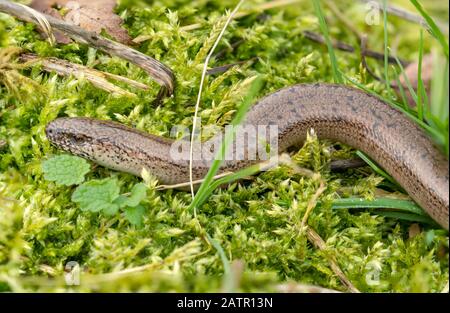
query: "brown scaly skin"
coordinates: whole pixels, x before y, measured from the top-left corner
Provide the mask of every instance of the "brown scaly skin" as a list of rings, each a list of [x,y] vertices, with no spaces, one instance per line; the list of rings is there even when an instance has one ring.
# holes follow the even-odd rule
[[[277,91],[265,97],[255,104],[248,113],[243,125],[278,125],[279,153],[292,146],[301,144],[305,140],[307,131],[313,128],[319,138],[332,139],[352,146],[364,152],[388,172],[429,215],[443,227],[448,230],[449,226],[449,169],[447,160],[418,126],[403,114],[377,98],[354,88],[330,84],[300,84]],[[60,118],[48,124],[46,131],[49,140],[56,146],[115,170],[128,172],[139,176],[144,166],[163,183],[172,184],[189,181],[189,160],[189,149],[182,149],[181,154],[185,160],[173,160],[170,151],[173,140],[151,135],[116,123],[85,118]],[[256,160],[245,160],[241,161],[224,161],[220,171],[235,171],[258,161]],[[206,160],[197,160],[193,162],[194,179],[201,179],[207,172],[211,162]]]

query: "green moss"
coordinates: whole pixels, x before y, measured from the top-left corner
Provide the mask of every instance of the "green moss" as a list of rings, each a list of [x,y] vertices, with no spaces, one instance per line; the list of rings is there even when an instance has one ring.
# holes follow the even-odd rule
[[[167,138],[174,124],[190,126],[204,58],[224,22],[223,13],[234,5],[236,1],[154,1],[151,6],[142,1],[122,1],[118,11],[125,19],[125,25],[131,36],[151,35],[151,39],[135,47],[142,52],[157,58],[171,67],[176,75],[176,94],[156,107],[152,105],[159,87],[140,69],[118,58],[113,58],[82,45],[74,44],[53,47],[40,38],[34,27],[0,14],[0,47],[17,46],[43,56],[54,56],[140,81],[150,86],[150,91],[131,90],[139,96],[135,99],[118,98],[96,88],[86,81],[43,73],[38,66],[20,72],[42,86],[21,99],[0,84],[0,139],[6,140],[7,146],[0,151],[0,291],[221,291],[223,284],[223,267],[218,254],[204,239],[198,223],[222,246],[229,260],[243,260],[245,268],[239,287],[240,291],[275,291],[278,284],[295,281],[341,290],[345,289],[330,267],[327,256],[335,256],[341,268],[353,284],[362,291],[404,292],[408,291],[435,292],[442,290],[448,279],[448,234],[441,230],[431,230],[425,226],[419,235],[409,239],[408,230],[410,224],[370,214],[331,209],[331,202],[340,192],[371,198],[382,179],[368,168],[338,174],[329,172],[327,165],[331,158],[341,158],[355,155],[353,149],[330,142],[312,139],[292,157],[299,165],[321,173],[327,185],[307,223],[326,241],[326,249],[321,251],[313,247],[298,229],[308,202],[319,187],[317,181],[299,176],[285,165],[257,175],[253,180],[234,184],[218,191],[198,210],[198,222],[187,208],[191,200],[190,193],[171,190],[157,191],[150,181],[147,197],[141,204],[146,208],[142,227],[131,226],[123,211],[112,217],[81,210],[71,199],[75,187],[58,186],[45,180],[41,167],[42,161],[61,153],[49,145],[44,133],[45,124],[59,116],[86,116],[117,121]],[[288,8],[273,9],[261,14],[252,14],[231,24],[217,50],[227,49],[231,43],[244,39],[244,44],[209,63],[213,67],[257,57],[257,59],[222,74],[207,77],[201,105],[205,138],[229,123],[243,96],[248,90],[250,78],[257,74],[262,76],[265,84],[259,97],[284,86],[302,82],[333,81],[327,48],[302,37],[302,30],[320,31],[311,5],[306,1]],[[417,56],[418,27],[390,17],[388,27],[389,37],[402,57],[412,59]],[[355,78],[382,95],[387,96],[384,84],[377,82],[361,71],[359,55],[337,52],[339,67],[347,75]],[[358,29],[368,30],[370,49],[382,51],[383,26],[366,27],[361,9],[351,1],[342,1],[345,13]],[[135,177],[96,166],[85,179],[117,178],[125,191],[141,181]],[[66,286],[63,281],[64,267],[68,261],[77,261],[85,269],[80,287]],[[325,10],[332,37],[357,45],[357,41],[334,16]],[[115,271],[147,265],[146,271],[119,276]],[[179,26],[201,22],[202,28],[184,32]],[[427,36],[425,46],[426,53],[438,44]],[[370,60],[370,65],[378,73],[382,73],[384,65]],[[369,279],[376,272],[381,282],[374,286]],[[246,3],[246,9],[264,1]]]

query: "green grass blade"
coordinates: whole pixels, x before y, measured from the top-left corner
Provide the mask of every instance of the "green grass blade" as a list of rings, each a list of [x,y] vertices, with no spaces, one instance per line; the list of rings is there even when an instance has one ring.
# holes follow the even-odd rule
[[[379,210],[374,210],[371,214],[379,215],[390,218],[412,222],[417,222],[427,224],[436,227],[440,227],[436,222],[429,217],[427,216],[423,216],[415,214],[412,214],[400,212],[385,211]]]
[[[239,171],[226,176],[216,180],[211,183],[203,194],[199,198],[197,204],[199,206],[203,204],[214,190],[220,186],[254,175],[260,171],[260,167],[258,163],[254,165],[250,166]]]
[[[390,85],[389,70],[389,56],[388,39],[387,18],[387,0],[383,0],[383,13],[384,33],[384,79],[386,84],[386,88],[390,96],[392,97],[392,90]]]
[[[417,93],[418,97],[417,98],[417,106],[418,118],[422,120],[424,119],[424,102],[423,104],[424,96],[423,98],[424,91],[424,87],[422,79],[422,72],[423,50],[423,31],[421,28],[420,32],[419,47],[419,58],[418,65],[417,82],[418,80]]]
[[[444,146],[445,144],[445,136],[440,132],[419,119],[411,113],[403,109],[402,106],[392,101],[381,96],[360,83],[350,78],[342,73],[344,78],[354,85],[372,95],[389,104],[393,107],[401,111],[405,114],[412,120],[415,122],[433,137],[437,144]]]
[[[195,209],[203,201],[209,196],[212,191],[209,187],[214,179],[214,177],[219,169],[222,163],[227,150],[231,143],[233,139],[235,132],[236,128],[243,120],[248,110],[253,102],[254,97],[256,96],[260,89],[262,84],[262,80],[258,77],[252,84],[252,85],[242,104],[239,108],[234,119],[231,124],[233,131],[225,133],[224,139],[221,144],[221,146],[204,180],[194,198],[189,207],[190,210]]]
[[[411,2],[426,21],[429,27],[430,32],[438,41],[441,45],[445,54],[447,59],[449,58],[449,50],[448,41],[447,41],[445,36],[441,31],[431,16],[427,14],[427,13],[422,6],[417,0],[410,0]]]
[[[208,240],[218,252],[224,266],[224,271],[225,275],[229,274],[231,272],[230,268],[230,264],[223,249],[220,244],[207,233],[206,232],[206,236]]]
[[[415,214],[423,216],[429,216],[414,202],[409,200],[405,200],[388,198],[377,198],[373,200],[367,200],[363,198],[344,198],[334,200],[332,206],[333,209],[377,209],[381,208],[386,209],[393,209],[401,211]]]
[[[402,64],[396,55],[394,57],[396,61],[396,62],[400,69],[400,71],[404,79],[404,81],[408,89],[408,90],[412,97],[415,103],[417,104],[418,99],[416,98],[418,97],[408,77]],[[407,110],[410,111],[412,110]]]
[[[449,62],[447,59],[443,68],[437,61],[433,67],[433,73],[431,90],[432,96],[431,98],[432,102],[432,109],[434,110],[433,115],[437,116],[443,124],[448,124],[448,116],[449,107],[448,103],[449,97],[448,90]]]
[[[319,25],[324,37],[327,46],[331,64],[333,74],[334,82],[340,84],[344,83],[341,73],[338,68],[338,64],[333,45],[330,38],[328,29],[321,5],[319,0],[313,0],[314,9],[317,16],[319,20]]]
[[[409,200],[394,199],[388,198],[379,198],[372,200],[367,200],[363,198],[346,198],[342,199],[335,199],[332,204],[332,209],[371,209],[371,214],[380,215],[391,218],[413,222],[425,223],[435,227],[440,227],[434,220],[429,217],[427,213],[414,202]]]
[[[236,284],[235,283],[235,278],[231,270],[230,262],[229,261],[221,245],[207,233],[205,233],[207,239],[211,244],[217,251],[224,267],[223,286],[223,292],[229,293],[231,292],[235,292],[234,288]]]
[[[417,92],[416,92],[409,79],[405,72],[404,68],[398,58],[395,55],[394,57],[400,69],[405,83],[416,105],[417,119],[423,122],[427,121],[429,124],[425,124],[432,129],[436,129],[436,118],[430,113],[429,106],[429,100],[426,92],[425,85],[422,78],[422,71],[423,49],[423,34],[421,30],[419,49],[418,76],[417,82],[418,80]],[[404,101],[405,101],[404,88],[397,77],[397,85],[398,85]],[[407,112],[411,113],[415,112],[411,107],[403,105],[403,107]],[[441,134],[443,133],[438,130],[435,131],[440,132]]]
[[[215,189],[208,188],[213,180],[222,163],[227,150],[234,137],[236,126],[242,122],[255,97],[261,88],[262,82],[258,76],[251,86],[249,92],[244,99],[243,103],[239,108],[231,124],[233,127],[233,132],[227,132],[219,150],[204,180],[189,207],[189,210],[193,210],[195,215],[197,208],[202,201],[205,201],[214,190]],[[234,278],[230,277],[231,273],[229,260],[227,258],[223,249],[218,242],[213,239],[207,232],[205,232],[207,239],[218,252],[224,267],[224,275],[225,287],[231,286],[230,281]]]
[[[403,86],[400,81],[399,76],[397,71],[394,66],[393,70],[395,75],[395,77],[397,86],[398,86],[402,101],[402,109],[408,112],[410,111],[410,109],[404,87]]]
[[[366,155],[362,152],[357,150],[356,154],[368,164],[372,169],[374,171],[379,175],[383,177],[392,184],[400,190],[403,191],[403,188],[386,172],[382,169]]]
[[[430,107],[431,113],[434,123],[445,137],[445,153],[448,158],[449,152],[449,104],[449,91],[448,87],[449,83],[449,60],[447,59],[444,66],[439,62],[441,61],[437,55],[433,55],[433,74],[431,84],[431,103]]]
[[[429,101],[426,88],[425,89],[425,84],[422,77],[423,61],[424,42],[423,39],[423,31],[422,28],[420,32],[419,43],[419,53],[418,72],[418,76],[417,78],[418,84],[417,88],[418,92],[418,102],[417,104],[418,108],[418,112],[422,112],[422,119],[424,118],[430,125],[436,128],[433,117],[431,115],[429,108]]]
[[[431,107],[432,115],[438,117],[442,125],[448,124],[449,110],[448,100],[449,100],[448,88],[449,72],[449,62],[447,59],[444,67],[440,64],[439,59],[436,54],[433,57],[433,75],[431,83]]]

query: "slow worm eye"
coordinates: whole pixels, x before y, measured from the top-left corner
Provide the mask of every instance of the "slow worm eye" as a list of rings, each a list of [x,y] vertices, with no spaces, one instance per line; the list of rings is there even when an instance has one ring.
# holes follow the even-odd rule
[[[80,144],[85,142],[86,141],[86,137],[81,135],[73,135],[71,138],[72,142],[76,144]]]

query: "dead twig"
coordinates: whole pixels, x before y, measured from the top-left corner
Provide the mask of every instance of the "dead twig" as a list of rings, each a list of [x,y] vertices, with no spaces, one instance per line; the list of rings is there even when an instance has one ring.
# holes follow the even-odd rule
[[[282,154],[279,159],[280,163],[290,166],[296,173],[319,182],[319,187],[309,201],[307,207],[306,211],[302,219],[299,229],[300,234],[306,233],[308,239],[318,250],[326,250],[326,245],[322,238],[307,224],[309,216],[312,211],[316,206],[319,198],[326,189],[326,185],[320,174],[298,166],[287,154]],[[340,268],[334,256],[328,256],[331,268],[341,281],[348,289],[351,293],[359,293],[359,290],[353,285]]]
[[[374,73],[369,66],[366,60],[364,51],[366,51],[367,41],[367,36],[361,36],[361,63],[364,68],[367,72],[370,75],[376,80],[384,84],[388,84],[392,89],[396,90],[397,94],[401,95],[401,89],[408,90],[406,95],[408,104],[412,107],[416,106],[416,102],[413,97],[410,93],[407,87],[405,82],[403,80],[403,76],[401,76],[398,82],[386,82],[386,80],[379,76]],[[432,66],[432,62],[431,57],[427,57],[429,58],[425,58],[424,64],[430,64],[426,67],[424,67],[423,76],[425,77],[424,80],[426,83],[425,87],[428,92],[430,87],[429,85],[431,80],[432,71],[428,70]],[[407,71],[411,71],[411,66],[413,71],[417,71],[417,64],[411,63],[406,67],[405,74]],[[411,85],[416,89],[417,83]],[[417,77],[417,75],[412,75],[413,77]]]
[[[174,90],[174,76],[171,70],[165,65],[159,61],[148,56],[127,46],[111,40],[92,32],[87,31],[79,27],[45,14],[40,13],[48,22],[50,26],[63,32],[74,40],[84,44],[88,44],[109,54],[117,56],[130,62],[138,66],[148,73],[156,82],[162,86],[160,96],[170,96]],[[9,14],[27,22],[30,22],[40,27],[40,24],[33,13],[31,8],[25,9],[22,5],[4,0],[0,0],[0,11]]]
[[[361,63],[364,68],[372,77],[378,81],[383,82],[381,83],[386,84],[386,81],[382,78],[375,74],[369,67],[365,57],[366,56],[367,46],[367,36],[363,34],[360,38],[360,42],[361,48],[360,46],[361,56]],[[390,87],[395,89],[399,88],[397,84],[389,82]]]
[[[329,262],[331,267],[333,271],[338,277],[342,283],[346,286],[349,291],[353,293],[360,293],[360,291],[353,285],[340,268],[334,256],[328,255]],[[320,235],[315,232],[309,225],[306,229],[307,238],[315,247],[322,251],[326,250],[326,244],[320,236]]]
[[[325,1],[325,5],[332,11],[333,15],[337,17],[356,37],[359,38],[361,37],[359,31],[355,28],[353,24],[350,23],[348,18],[346,18],[344,14],[339,9],[335,4],[333,1]]]
[[[223,73],[236,66],[238,66],[254,60],[258,58],[256,57],[254,57],[247,60],[239,61],[234,63],[222,65],[222,66],[215,67],[207,70],[206,74],[208,75],[212,75],[219,74]]]
[[[244,39],[240,39],[230,44],[230,46],[223,49],[218,52],[213,56],[215,60],[221,59],[227,52],[231,52],[245,42],[245,40]]]
[[[333,39],[333,47],[339,50],[346,52],[354,53],[357,50],[349,44],[339,41]],[[325,40],[322,35],[311,31],[304,31],[303,34],[306,38],[319,43],[325,44]],[[384,60],[384,54],[382,53],[370,50],[364,50],[364,56],[372,58],[379,60]],[[388,56],[388,62],[396,64],[397,63],[396,58],[392,56]],[[405,66],[411,62],[404,60],[399,61]]]
[[[302,33],[306,39],[322,44],[326,44],[325,40],[322,35],[319,34],[312,31],[302,31]],[[342,41],[334,40],[333,45],[334,48],[345,52],[353,53],[357,50],[351,45]],[[246,41],[242,39],[235,42],[228,47],[218,52],[214,57],[217,59],[221,58],[225,53],[232,51],[244,43]],[[384,60],[384,55],[383,53],[367,49],[364,52],[364,56],[372,58],[378,60]],[[388,56],[388,62],[395,64],[397,63],[396,58],[392,56]],[[399,59],[401,64],[405,66],[409,65],[412,62],[403,59]],[[352,32],[357,32],[354,34],[358,34],[357,30],[352,30]]]
[[[322,287],[313,285],[296,283],[283,283],[285,284],[280,284],[276,286],[276,290],[279,292],[286,293],[340,293],[342,292],[332,289],[324,288]]]
[[[387,4],[386,7],[386,11],[387,13],[398,17],[410,22],[418,24],[429,30],[429,25],[423,18],[421,15],[410,12],[398,6]],[[383,3],[379,1],[375,0],[359,0],[362,2],[367,4],[371,4],[373,8],[383,11]],[[434,19],[437,25],[442,32],[448,33],[448,24],[440,20]]]
[[[134,87],[145,90],[148,90],[148,86],[128,78],[100,71],[78,64],[55,58],[40,58],[36,55],[32,54],[22,54],[19,59],[26,62],[32,61],[39,62],[45,71],[50,72],[55,72],[59,75],[64,76],[68,76],[72,75],[78,78],[80,77],[84,77],[94,85],[99,88],[117,95],[135,97],[136,95],[121,88],[107,81],[108,78],[126,83]]]
[[[32,87],[31,92],[41,87],[38,83],[31,79],[22,75],[17,71],[27,67],[36,62],[30,61],[22,64],[18,64],[13,62],[13,58],[21,52],[21,49],[17,47],[7,47],[0,50],[0,83],[4,84],[7,89],[10,93],[14,93],[19,99],[24,99],[24,93],[20,91],[18,86],[24,86],[26,85]],[[30,91],[25,88],[27,95]]]
[[[333,172],[341,172],[346,170],[349,169],[359,168],[367,165],[367,163],[363,160],[359,158],[351,158],[353,159],[348,159],[334,160],[330,162],[330,171]]]

